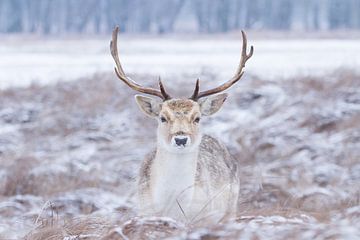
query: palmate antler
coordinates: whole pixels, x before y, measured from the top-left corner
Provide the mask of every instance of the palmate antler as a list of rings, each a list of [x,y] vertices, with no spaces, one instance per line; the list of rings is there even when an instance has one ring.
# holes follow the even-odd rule
[[[171,99],[170,95],[166,93],[165,89],[159,77],[159,86],[160,90],[154,89],[155,88],[144,87],[134,81],[128,77],[126,75],[121,65],[118,54],[117,41],[117,36],[119,31],[119,27],[117,26],[116,26],[112,34],[112,39],[110,43],[110,46],[111,54],[116,64],[115,71],[116,74],[120,80],[121,80],[127,85],[131,88],[139,92],[159,97],[165,101],[166,100]]]
[[[247,40],[246,35],[243,30],[242,33],[243,44],[242,48],[241,59],[237,70],[235,74],[230,80],[215,88],[205,91],[199,92],[199,79],[197,79],[193,95],[189,98],[195,101],[203,97],[215,94],[223,91],[229,88],[238,81],[239,81],[244,73],[243,69],[247,60],[251,58],[253,54],[254,49],[251,45],[250,50],[249,54],[247,54]]]

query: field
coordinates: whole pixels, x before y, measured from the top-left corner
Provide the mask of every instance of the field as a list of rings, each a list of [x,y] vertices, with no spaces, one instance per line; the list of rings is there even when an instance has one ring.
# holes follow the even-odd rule
[[[86,77],[80,78],[76,75],[63,75],[65,81],[54,82],[72,61],[59,60],[63,65],[52,62],[53,56],[45,54],[43,61],[59,66],[59,76],[51,78],[52,74],[39,70],[39,76],[31,86],[27,80],[36,73],[31,64],[22,72],[20,62],[16,67],[20,83],[14,83],[15,75],[10,70],[0,77],[5,80],[0,95],[0,239],[162,239],[268,239],[272,238],[283,239],[355,239],[360,237],[360,75],[350,67],[360,61],[354,57],[346,60],[350,63],[341,64],[340,59],[320,62],[312,75],[310,65],[298,64],[288,72],[281,67],[282,60],[276,61],[280,46],[272,50],[273,54],[258,53],[260,60],[249,61],[249,73],[234,87],[229,91],[230,96],[221,112],[203,121],[204,132],[217,137],[227,145],[232,154],[241,165],[241,193],[239,218],[215,225],[206,222],[198,223],[180,223],[168,218],[145,218],[137,215],[135,204],[135,179],[142,157],[154,147],[156,122],[142,115],[133,101],[134,92],[125,87],[109,70],[97,69],[98,73],[89,72]],[[170,92],[185,96],[192,92],[193,82],[199,72],[203,88],[214,86],[233,72],[237,55],[233,55],[228,62],[219,61],[219,66],[213,58],[208,65],[196,62],[201,52],[192,59],[195,68],[176,71],[177,60],[171,61],[159,70],[153,69],[137,56],[145,70],[135,70],[136,58],[128,57],[129,71],[134,79],[151,84],[168,66],[170,74],[164,76],[164,81]],[[155,65],[170,57],[164,53],[165,57],[153,60]],[[294,56],[285,55],[286,67]],[[93,54],[88,60],[84,69],[90,68]],[[211,51],[209,47],[203,55],[207,57]],[[225,55],[235,47],[231,44]],[[78,76],[84,75],[81,69]],[[338,68],[343,65],[348,68]]]
[[[59,80],[64,81],[74,80],[85,76],[90,77],[95,73],[103,72],[107,73],[112,70],[113,64],[109,49],[110,36],[94,38],[49,38],[45,39],[34,37],[9,37],[5,38],[0,38],[0,89],[9,87],[28,86],[33,82],[40,84],[54,83]],[[173,84],[172,78],[181,76],[181,81],[192,82],[202,74],[211,73],[227,79],[233,74],[240,57],[241,41],[241,36],[233,34],[224,36],[184,37],[166,37],[162,38],[149,36],[133,37],[126,35],[119,35],[119,52],[126,71],[131,73],[160,76]],[[357,69],[360,64],[360,46],[357,39],[331,39],[327,38],[319,39],[307,37],[286,39],[283,35],[275,39],[268,36],[258,36],[253,32],[248,33],[249,43],[255,47],[255,54],[246,68],[247,74],[254,75],[267,79],[286,78],[301,75],[323,75],[342,67]],[[151,79],[144,78],[143,82],[151,82]]]

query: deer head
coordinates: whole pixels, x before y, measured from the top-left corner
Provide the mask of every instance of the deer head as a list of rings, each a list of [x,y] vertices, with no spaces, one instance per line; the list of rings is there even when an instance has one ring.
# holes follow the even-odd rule
[[[220,93],[229,88],[239,80],[244,73],[245,62],[253,55],[253,46],[251,46],[249,54],[247,54],[247,39],[245,34],[242,30],[243,45],[242,48],[241,59],[237,70],[235,74],[232,78],[216,88],[204,91],[199,91],[199,78],[196,82],[193,94],[188,98],[172,98],[166,91],[160,79],[158,80],[159,90],[152,88],[142,86],[131,79],[124,72],[119,59],[117,47],[117,39],[119,28],[115,27],[110,44],[111,53],[116,65],[115,72],[119,79],[131,88],[139,92],[158,97],[159,99],[151,98],[146,96],[140,95],[135,96],[136,101],[141,110],[148,116],[157,119],[158,123],[158,142],[167,150],[173,152],[187,152],[192,151],[197,148],[201,141],[200,120],[202,116],[208,116],[214,114],[220,109],[227,97],[227,93]]]

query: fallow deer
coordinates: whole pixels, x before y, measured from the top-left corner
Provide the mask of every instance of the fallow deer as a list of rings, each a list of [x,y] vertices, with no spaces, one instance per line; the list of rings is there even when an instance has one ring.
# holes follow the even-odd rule
[[[239,81],[244,72],[245,63],[253,54],[253,45],[247,54],[247,39],[245,34],[242,30],[243,43],[240,63],[235,74],[230,80],[215,88],[205,91],[199,91],[199,80],[197,80],[193,94],[190,98],[172,98],[166,91],[160,79],[159,82],[159,90],[142,86],[126,76],[119,59],[117,47],[117,38],[119,29],[117,26],[113,32],[110,47],[111,53],[116,65],[115,72],[118,78],[131,88],[139,92],[158,97],[160,100],[136,94],[135,99],[142,112],[158,121],[156,149],[147,156],[142,164],[138,178],[138,185],[139,207],[142,213],[146,215],[153,215],[168,216],[181,221],[195,222],[206,217],[214,218],[219,220],[226,216],[234,216],[236,212],[239,189],[239,168],[236,161],[231,157],[226,147],[213,137],[202,134],[200,118],[211,115],[218,111],[227,97],[227,93],[220,93]]]

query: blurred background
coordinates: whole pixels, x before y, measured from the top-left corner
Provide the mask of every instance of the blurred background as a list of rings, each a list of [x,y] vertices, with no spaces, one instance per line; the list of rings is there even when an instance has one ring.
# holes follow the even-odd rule
[[[73,79],[102,71],[109,71],[112,66],[112,60],[109,54],[108,44],[111,32],[115,25],[119,25],[121,30],[120,45],[121,57],[129,73],[150,73],[167,77],[178,73],[180,69],[190,74],[198,74],[209,69],[226,77],[234,71],[241,43],[240,29],[245,29],[248,33],[252,44],[256,46],[257,56],[249,66],[248,72],[269,77],[282,77],[297,74],[317,74],[339,67],[356,68],[360,60],[358,39],[360,26],[360,0],[332,0],[302,1],[280,0],[276,1],[262,0],[221,0],[217,1],[205,0],[174,0],[168,1],[120,0],[39,0],[34,2],[26,0],[0,0],[0,68],[1,74],[0,89],[9,86],[26,86],[32,82],[43,83]],[[22,71],[17,71],[17,66],[21,66]]]
[[[35,0],[0,0],[0,239],[140,239],[159,239],[172,236],[176,239],[271,239],[275,235],[279,239],[355,239],[360,237],[360,0],[217,0]],[[229,90],[229,97],[222,110],[212,117],[201,119],[204,132],[219,138],[228,148],[241,167],[241,196],[239,202],[239,219],[216,227],[203,222],[190,229],[168,219],[154,219],[134,218],[137,214],[135,202],[136,178],[142,159],[155,145],[156,122],[142,115],[133,100],[134,92],[117,79],[113,71],[115,65],[110,54],[109,45],[112,29],[117,25],[121,26],[118,41],[120,57],[125,72],[139,83],[155,87],[159,75],[171,94],[177,96],[188,96],[192,92],[196,78],[200,78],[203,91],[220,84],[232,77],[239,61],[241,48],[241,28],[247,33],[249,45],[254,45],[254,56],[247,63],[244,78]]]
[[[124,32],[137,33],[153,33],[157,34],[174,33],[206,33],[227,32],[242,29],[269,30],[298,31],[321,31],[341,29],[345,30],[360,30],[359,0],[319,0],[315,1],[307,0],[302,1],[280,0],[276,1],[266,0],[221,0],[217,1],[207,0],[177,0],[165,1],[155,0],[151,2],[144,0],[40,0],[33,2],[25,0],[0,0],[1,17],[0,32],[5,33],[27,33],[59,35],[76,33],[89,34],[108,34],[117,23]]]

